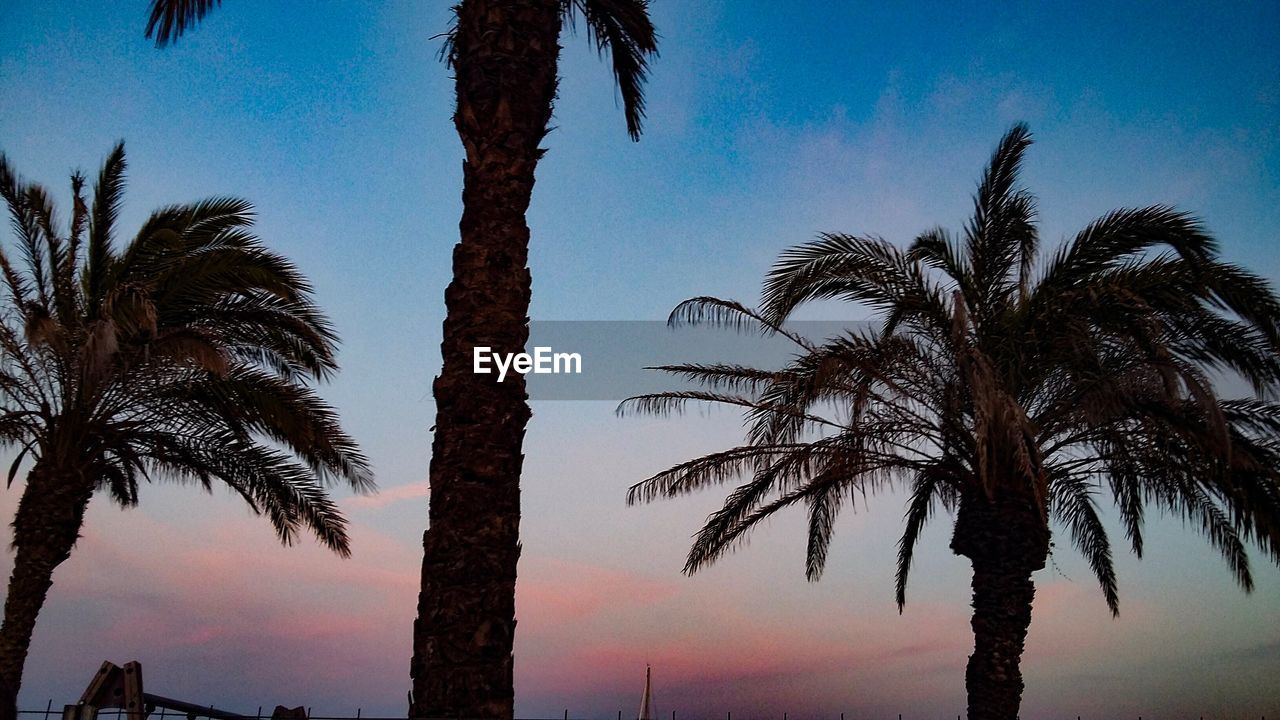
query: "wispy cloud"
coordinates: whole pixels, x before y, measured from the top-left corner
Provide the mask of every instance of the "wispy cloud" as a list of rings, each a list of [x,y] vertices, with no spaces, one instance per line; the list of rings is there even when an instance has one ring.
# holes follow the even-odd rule
[[[429,491],[429,480],[422,480],[402,485],[381,489],[375,494],[371,495],[353,496],[342,501],[344,505],[352,508],[369,509],[378,509],[408,501],[419,502],[425,507]]]

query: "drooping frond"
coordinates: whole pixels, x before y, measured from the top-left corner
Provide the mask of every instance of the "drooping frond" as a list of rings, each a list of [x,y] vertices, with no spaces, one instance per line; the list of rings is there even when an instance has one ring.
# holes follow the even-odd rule
[[[725,483],[766,465],[772,459],[783,455],[797,448],[791,447],[767,447],[745,446],[700,457],[680,464],[630,487],[627,494],[627,505],[651,502],[660,497],[673,497],[700,489],[709,485]],[[735,501],[735,505],[742,502],[753,503],[745,493]],[[766,492],[773,487],[769,484],[762,487],[758,492]],[[773,476],[768,476],[769,483],[773,482]]]
[[[972,281],[971,272],[966,259],[945,229],[935,228],[916,237],[908,249],[906,256],[909,261],[921,261],[938,270],[943,271],[952,282],[965,294],[971,294]]]
[[[116,267],[117,280],[122,281],[134,274],[148,274],[162,270],[160,264],[171,261],[175,253],[227,246],[242,248],[256,241],[247,231],[254,221],[253,207],[248,201],[238,198],[211,198],[199,202],[183,205],[172,205],[154,211],[144,223],[128,247],[124,250]]]
[[[730,393],[756,393],[779,379],[779,373],[740,365],[710,364],[687,364],[656,366],[644,368],[667,373],[689,381],[699,383],[712,390]]]
[[[1037,285],[1042,293],[1085,288],[1095,274],[1121,265],[1140,253],[1163,245],[1169,247],[1194,268],[1218,252],[1217,242],[1205,232],[1201,223],[1189,214],[1167,206],[1152,206],[1144,208],[1116,210],[1091,223],[1057,251],[1047,265]]]
[[[834,532],[835,520],[841,506],[842,496],[847,489],[844,483],[845,477],[838,467],[828,471],[828,477],[833,481],[824,483],[822,477],[815,478],[814,484],[823,484],[823,490],[813,494],[806,498],[808,509],[808,533],[805,569],[806,579],[812,582],[818,581],[824,571],[831,541]]]
[[[723,509],[709,518],[709,523],[697,534],[683,569],[686,574],[693,574],[744,543],[749,535],[761,522],[779,511],[797,504],[805,504],[809,511],[809,541],[806,547],[806,578],[817,581],[825,564],[836,513],[839,507],[841,494],[854,492],[866,484],[874,484],[887,478],[884,464],[848,464],[845,457],[836,456],[835,464],[824,470],[809,468],[805,481],[781,486],[774,500],[762,503],[763,497],[748,499],[747,494],[735,491]],[[736,520],[724,521],[732,515]]]
[[[748,437],[754,442],[788,442],[796,440],[815,425],[810,408],[833,403],[841,406],[846,415],[840,424],[865,430],[873,423],[879,422],[897,426],[902,433],[915,433],[935,441],[939,439],[939,426],[929,418],[935,388],[925,368],[929,362],[928,355],[912,338],[895,335],[849,333],[832,339],[797,357],[774,376],[774,380],[759,390],[757,406],[748,413]]]
[[[898,552],[895,579],[895,598],[900,614],[906,605],[906,587],[914,557],[914,553],[922,532],[934,514],[935,506],[940,502],[948,504],[948,491],[952,489],[942,468],[929,468],[916,474],[904,519],[904,532],[898,543]]]
[[[1118,586],[1113,563],[1110,542],[1105,529],[1098,515],[1093,493],[1094,489],[1088,478],[1064,473],[1052,483],[1051,508],[1054,514],[1068,529],[1072,542],[1085,558],[1098,581],[1109,609],[1115,617],[1119,614]]]
[[[937,330],[950,326],[950,315],[942,292],[905,253],[881,238],[824,233],[817,240],[785,251],[766,277],[761,295],[761,315],[773,324],[781,324],[798,305],[817,300],[839,299],[866,304],[892,318],[892,327],[904,322],[910,326]]]
[[[145,36],[148,40],[154,37],[157,48],[162,48],[175,41],[189,29],[198,24],[207,14],[220,5],[222,0],[152,0]]]
[[[650,58],[657,56],[657,34],[649,16],[647,0],[562,0],[563,13],[571,27],[577,14],[582,13],[589,37],[602,57],[610,55],[613,72],[623,103],[628,132],[633,140],[639,140],[645,115],[644,83],[647,79]]]
[[[204,381],[183,389],[184,398],[173,398],[175,403],[184,401],[228,422],[231,426],[253,435],[267,437],[287,447],[304,460],[319,479],[329,486],[343,481],[358,493],[367,493],[374,487],[367,461],[362,457],[354,440],[342,430],[336,414],[310,389],[274,374],[247,367],[238,367],[221,377],[205,374]]]
[[[725,405],[743,408],[752,408],[757,405],[749,396],[692,390],[654,393],[627,398],[619,404],[615,412],[620,418],[632,414],[682,415],[691,403],[704,403],[714,405]]]
[[[812,341],[788,330],[781,323],[770,320],[757,311],[747,307],[736,301],[706,296],[699,296],[682,301],[669,314],[667,324],[672,327],[707,325],[740,332],[782,336],[804,349],[812,349]]]
[[[288,545],[295,544],[299,530],[308,529],[328,548],[343,557],[351,556],[345,520],[336,505],[306,467],[295,462],[285,453],[256,444],[227,438],[219,447],[207,446],[197,451],[208,471],[245,498],[254,510],[267,516],[282,543]]]

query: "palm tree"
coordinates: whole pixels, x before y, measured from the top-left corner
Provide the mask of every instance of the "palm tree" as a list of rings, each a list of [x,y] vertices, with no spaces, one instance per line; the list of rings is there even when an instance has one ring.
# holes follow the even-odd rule
[[[453,279],[446,291],[442,372],[432,385],[438,411],[430,467],[431,498],[411,670],[414,685],[412,717],[512,718],[513,714],[514,595],[519,553],[520,485],[523,435],[530,413],[522,375],[500,383],[472,371],[473,347],[490,346],[497,352],[522,352],[527,341],[531,278],[527,265],[529,233],[525,218],[557,87],[558,39],[562,24],[580,11],[600,52],[610,49],[630,135],[638,140],[644,107],[641,89],[656,41],[645,0],[462,0],[446,51],[456,74],[457,107],[453,118],[465,151],[461,241],[454,250]]]
[[[443,368],[433,385],[437,414],[430,467],[431,498],[410,672],[413,682],[411,717],[511,718],[513,714],[514,591],[519,553],[520,487],[523,434],[531,414],[523,378],[517,375],[502,382],[473,372],[472,349],[482,345],[503,353],[522,352],[527,341],[531,278],[527,265],[529,230],[525,219],[556,93],[560,30],[581,14],[590,40],[602,55],[610,53],[630,136],[638,140],[644,115],[643,85],[657,42],[645,0],[460,0],[443,55],[456,74],[455,124],[465,152],[461,241],[453,252],[453,280],[447,289],[442,348]],[[201,20],[221,0],[153,0],[146,34],[164,46]]]
[[[684,571],[694,573],[735,547],[764,517],[801,502],[808,513],[807,577],[816,581],[823,571],[837,512],[885,486],[906,490],[905,530],[898,546],[896,596],[900,612],[919,534],[939,507],[956,517],[949,548],[971,561],[974,650],[965,673],[970,719],[1017,718],[1023,686],[1019,665],[1035,595],[1032,574],[1047,563],[1053,530],[1066,533],[1088,562],[1114,615],[1120,610],[1110,542],[1098,515],[1097,496],[1112,495],[1134,553],[1142,553],[1144,507],[1151,505],[1189,520],[1221,551],[1242,589],[1253,587],[1246,542],[1252,541],[1280,564],[1280,303],[1264,279],[1218,259],[1218,245],[1193,217],[1164,206],[1119,210],[1098,219],[1046,259],[1039,257],[1034,198],[1017,184],[1020,161],[1032,139],[1021,124],[1004,136],[978,188],[973,217],[958,238],[940,228],[923,233],[905,251],[879,238],[831,234],[785,252],[765,280],[760,310],[713,298],[694,298],[677,306],[670,321],[747,327],[791,339],[798,352],[777,372],[730,364],[664,366],[663,370],[698,383],[700,389],[636,396],[618,410],[670,414],[695,401],[740,407],[747,417],[747,440],[740,446],[681,463],[630,488],[628,502],[647,502],[745,478],[695,537]],[[814,342],[783,326],[797,306],[824,298],[864,303],[879,314],[870,328]],[[1228,400],[1218,392],[1223,372],[1248,380],[1256,397]]]
[[[3,314],[0,324],[0,442],[20,449],[7,479],[11,485],[24,457],[33,459],[13,523],[15,559],[0,629],[0,687],[6,712],[13,712],[33,629],[57,567],[70,556],[92,496],[100,491],[124,508],[137,505],[140,480],[165,479],[197,483],[210,492],[216,480],[241,496],[257,514],[265,514],[283,543],[290,545],[305,528],[341,557],[350,555],[345,521],[324,488],[342,482],[360,493],[374,488],[368,464],[331,409],[305,383],[324,379],[335,370],[335,333],[311,299],[311,288],[294,266],[251,235],[252,207],[241,199],[219,198],[156,210],[121,251],[113,242],[124,188],[125,154],[121,143],[109,153],[93,190],[92,207],[84,202],[84,176],[72,176],[74,203],[67,234],[61,234],[48,193],[38,185],[23,183],[0,154],[0,191],[11,217],[20,265],[0,250]]]

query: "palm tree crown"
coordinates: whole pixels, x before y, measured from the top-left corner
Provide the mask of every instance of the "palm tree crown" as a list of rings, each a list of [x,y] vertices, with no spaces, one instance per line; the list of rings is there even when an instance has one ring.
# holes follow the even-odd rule
[[[804,503],[809,521],[807,576],[816,580],[823,570],[837,511],[890,484],[909,493],[897,564],[897,602],[901,610],[916,541],[938,507],[957,514],[951,549],[975,562],[975,612],[982,568],[1002,563],[1026,575],[1044,565],[1052,526],[1066,532],[1088,561],[1114,614],[1120,610],[1110,541],[1097,512],[1099,493],[1113,496],[1132,550],[1142,555],[1144,510],[1150,504],[1191,521],[1225,557],[1240,586],[1253,587],[1246,542],[1251,541],[1280,563],[1280,302],[1264,279],[1219,259],[1217,243],[1193,217],[1165,206],[1114,211],[1097,220],[1045,259],[1040,256],[1033,197],[1018,185],[1018,170],[1031,136],[1021,124],[1004,136],[978,188],[972,217],[958,238],[939,228],[920,235],[904,250],[879,238],[831,234],[785,252],[765,280],[760,309],[704,296],[677,306],[670,322],[744,326],[791,338],[798,349],[793,361],[777,372],[731,364],[666,366],[661,369],[699,383],[702,389],[640,396],[626,401],[618,410],[665,414],[702,401],[744,408],[748,437],[743,445],[679,464],[630,488],[628,502],[647,502],[745,478],[697,535],[684,569],[692,574],[736,546],[759,521],[788,506]],[[797,306],[819,299],[842,299],[867,305],[879,314],[871,328],[815,342],[783,326]],[[1220,389],[1225,375],[1242,377],[1254,390],[1251,399],[1224,399]]]
[[[0,403],[0,437],[39,459],[71,463],[122,506],[136,505],[139,479],[154,475],[196,480],[208,488],[215,479],[226,484],[269,518],[283,542],[292,542],[302,526],[314,532],[325,545],[345,556],[349,551],[344,522],[323,487],[339,480],[362,492],[374,488],[369,470],[354,441],[341,430],[335,413],[304,384],[306,379],[324,380],[336,369],[334,332],[310,298],[310,286],[291,263],[266,249],[249,231],[253,208],[244,200],[220,198],[157,210],[122,252],[111,247],[124,184],[125,157],[122,144],[116,146],[101,169],[91,210],[82,197],[83,177],[73,177],[75,204],[68,235],[58,234],[53,206],[42,187],[22,184],[0,157],[0,189],[10,210],[24,268],[20,270],[0,251],[7,312],[0,330]]]
[[[131,241],[117,250],[113,241],[124,188],[124,145],[117,145],[103,164],[89,205],[83,196],[85,178],[72,176],[74,206],[64,235],[46,190],[20,181],[0,154],[0,191],[11,217],[19,263],[0,249],[0,442],[20,449],[7,477],[13,482],[24,459],[33,460],[13,524],[16,555],[0,629],[0,716],[11,714],[36,618],[47,595],[54,569],[70,556],[92,495],[101,490],[124,508],[137,504],[140,480],[165,479],[196,482],[211,492],[215,480],[228,487],[271,522],[282,542],[290,544],[305,529],[342,557],[350,554],[346,523],[325,488],[340,482],[361,493],[374,489],[368,464],[331,409],[305,383],[325,379],[336,369],[334,331],[312,301],[310,287],[295,267],[251,235],[252,207],[243,200],[219,198],[156,210]]]

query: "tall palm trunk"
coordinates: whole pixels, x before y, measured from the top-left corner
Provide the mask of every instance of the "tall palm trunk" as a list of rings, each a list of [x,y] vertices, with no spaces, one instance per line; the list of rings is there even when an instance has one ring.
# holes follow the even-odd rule
[[[54,569],[67,559],[77,539],[92,492],[92,485],[78,473],[59,470],[40,459],[28,473],[26,485],[13,522],[15,557],[4,606],[3,624],[0,628],[0,718],[16,718],[16,698],[20,689],[24,665],[36,621],[51,586]]]
[[[421,591],[414,631],[412,718],[512,718],[513,710],[514,595],[519,546],[521,447],[530,413],[523,377],[509,374],[501,384],[494,375],[473,374],[473,348],[484,345],[499,353],[523,352],[527,340],[531,279],[527,264],[529,233],[525,218],[556,89],[560,3],[556,0],[464,0],[457,9],[454,56],[457,102],[454,120],[465,151],[461,240],[453,254],[453,279],[446,292],[442,373],[433,384],[437,415],[430,470],[429,527],[425,533]]]
[[[1033,500],[1026,497],[1002,497],[993,502],[977,492],[962,496],[951,546],[954,553],[970,558],[972,565],[973,614],[971,622],[976,645],[966,668],[967,711],[969,720],[1015,720],[1018,716],[1023,687],[1020,662],[1030,621],[1035,590],[1031,575],[1044,567],[1047,559],[1049,536]]]

